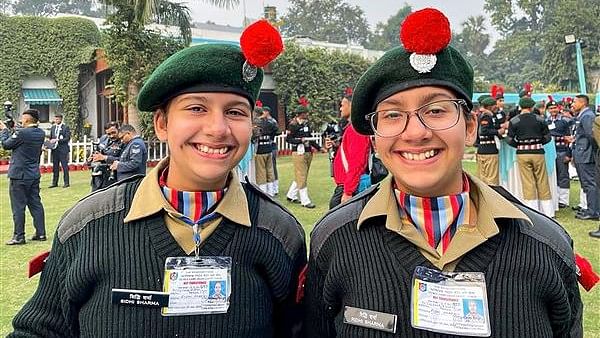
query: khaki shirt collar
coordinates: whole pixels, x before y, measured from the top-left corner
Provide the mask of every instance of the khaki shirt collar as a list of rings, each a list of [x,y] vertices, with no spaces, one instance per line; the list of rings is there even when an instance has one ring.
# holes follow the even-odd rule
[[[165,198],[159,184],[159,176],[169,163],[168,157],[159,162],[159,163],[142,181],[134,196],[130,210],[124,220],[124,222],[128,222],[141,219],[155,214],[164,210],[169,213],[177,213]],[[244,190],[236,174],[233,171],[230,175],[228,189],[222,199],[216,207],[215,212],[228,219],[233,222],[246,226],[251,226],[248,204]]]
[[[381,182],[378,190],[367,203],[360,214],[357,225],[358,231],[366,220],[373,217],[386,216],[386,228],[399,234],[417,246],[427,259],[440,269],[453,262],[489,238],[499,233],[499,229],[495,219],[504,218],[512,218],[523,219],[531,223],[530,219],[519,209],[476,177],[466,174],[471,183],[470,199],[475,211],[470,212],[474,217],[469,217],[471,224],[461,226],[453,238],[446,252],[442,255],[429,245],[416,227],[410,224],[403,224],[393,189],[393,176],[389,176]]]

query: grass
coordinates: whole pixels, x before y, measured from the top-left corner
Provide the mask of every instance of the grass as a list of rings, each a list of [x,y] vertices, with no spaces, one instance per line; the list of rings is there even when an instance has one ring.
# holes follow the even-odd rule
[[[39,280],[39,275],[31,279],[27,279],[27,263],[30,258],[43,251],[50,249],[51,241],[45,242],[29,242],[25,246],[10,247],[0,244],[0,335],[4,336],[11,331],[11,321],[14,315],[30,297],[36,288]],[[314,209],[308,209],[285,201],[285,195],[293,174],[291,157],[282,157],[277,160],[280,178],[280,200],[299,220],[304,226],[308,238],[314,223],[328,210],[328,203],[334,187],[329,171],[329,164],[326,155],[319,154],[314,157],[309,177],[309,193],[312,201],[318,206]],[[46,214],[46,225],[48,234],[53,238],[57,223],[63,213],[77,201],[88,193],[90,177],[88,172],[73,172],[71,176],[71,187],[67,189],[60,188],[48,189],[52,175],[46,174],[42,176],[41,192]],[[577,221],[570,210],[561,209],[557,214],[557,219],[566,229],[574,240],[576,251],[589,258],[597,271],[600,271],[600,256],[599,241],[589,237],[588,232],[599,225],[595,222]],[[600,337],[600,300],[598,288],[588,293],[581,289],[584,306],[584,321],[585,337]],[[8,196],[8,181],[4,174],[0,178],[0,217],[0,240],[8,240],[12,235],[12,221]],[[576,205],[578,198],[579,182],[572,182],[571,205]],[[28,215],[26,230],[29,238],[33,231],[32,221]],[[470,172],[475,172],[475,162],[464,162],[465,169]]]

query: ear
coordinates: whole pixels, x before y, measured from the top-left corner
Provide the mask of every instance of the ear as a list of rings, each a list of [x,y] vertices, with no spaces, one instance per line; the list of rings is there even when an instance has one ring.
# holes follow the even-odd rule
[[[465,119],[466,129],[466,136],[465,141],[466,145],[471,146],[473,145],[476,139],[478,129],[477,122],[477,118],[475,115],[471,115],[470,119]]]
[[[167,135],[168,137],[167,128],[167,112],[166,112],[161,109],[159,109],[155,111],[153,118],[153,122],[155,133],[157,137],[160,141],[167,141]]]

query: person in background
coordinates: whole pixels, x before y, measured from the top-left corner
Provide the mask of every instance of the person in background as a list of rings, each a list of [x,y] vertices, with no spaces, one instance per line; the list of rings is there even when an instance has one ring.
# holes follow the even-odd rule
[[[587,209],[576,213],[575,218],[583,220],[591,220],[598,221],[600,216],[600,199],[598,186],[595,179],[596,173],[596,168],[595,157],[598,147],[594,140],[592,130],[595,114],[589,106],[589,99],[587,95],[577,95],[573,102],[571,107],[576,114],[574,142],[572,152],[573,158],[581,186],[582,191],[586,194]]]
[[[60,114],[56,114],[54,118],[54,123],[51,128],[50,133],[50,143],[52,146],[51,155],[53,166],[53,176],[52,183],[48,188],[54,188],[58,186],[59,174],[59,168],[61,165],[63,172],[64,188],[70,187],[69,178],[69,168],[68,166],[70,149],[69,148],[69,144],[71,136],[71,132],[69,127],[63,123],[63,116]]]
[[[500,137],[504,134],[504,130],[497,121],[496,112],[496,100],[491,97],[488,97],[481,101],[482,110],[478,120],[479,125],[478,132],[477,161],[477,176],[484,182],[489,185],[499,185],[499,161],[497,144],[495,138]]]
[[[558,196],[559,208],[565,208],[569,206],[570,194],[570,186],[569,165],[571,158],[571,150],[568,138],[571,134],[571,130],[574,123],[573,119],[567,114],[561,114],[558,104],[550,95],[546,105],[546,109],[550,115],[547,118],[547,122],[550,133],[555,142],[556,155],[556,171],[558,190]]]
[[[350,117],[352,94],[352,88],[347,88],[344,92],[340,106],[340,111],[341,119],[345,121],[339,124],[343,127],[341,137],[341,141],[333,160],[333,175],[336,186],[329,203],[329,208],[331,209],[338,205],[347,201],[358,192],[360,176],[368,172],[368,158],[370,153],[371,145],[369,137],[358,133],[348,121]],[[326,149],[333,147],[331,141],[326,139]]]
[[[278,134],[278,126],[270,116],[270,109],[266,110],[263,106],[259,113],[259,118],[255,119],[258,132],[257,141],[256,154],[254,158],[256,169],[256,183],[263,191],[271,196],[274,196],[274,190],[273,186],[275,179],[273,164],[272,153],[275,136]]]
[[[109,168],[117,173],[116,177],[118,182],[119,181],[135,175],[146,175],[146,164],[148,155],[146,146],[144,141],[137,133],[133,126],[125,124],[119,130],[119,136],[124,146],[121,154],[118,160],[113,161]]]
[[[289,124],[288,128],[289,132],[285,140],[292,145],[294,170],[294,178],[287,192],[287,201],[294,203],[300,203],[303,207],[311,209],[316,207],[311,201],[309,197],[307,184],[308,180],[308,175],[313,156],[312,151],[314,149],[324,151],[326,150],[318,145],[316,141],[310,139],[312,136],[312,130],[309,125],[308,114],[309,114],[308,101],[305,97],[301,97],[298,105],[295,110],[295,116]]]
[[[109,185],[116,182],[117,173],[109,168],[112,163],[120,158],[120,155],[123,150],[124,146],[119,137],[119,126],[118,122],[110,122],[105,125],[105,134],[100,137],[97,147],[98,149],[91,155],[91,163],[95,164],[92,170],[92,191],[107,187]]]
[[[0,142],[3,148],[12,151],[8,170],[9,186],[9,194],[14,226],[13,237],[5,244],[10,245],[26,244],[25,233],[25,208],[28,208],[33,219],[33,224],[36,230],[35,235],[31,237],[31,241],[46,241],[45,219],[44,210],[40,196],[40,158],[45,137],[45,132],[38,127],[39,113],[36,109],[28,109],[22,113],[20,121],[22,128],[15,129],[9,128],[0,120]]]

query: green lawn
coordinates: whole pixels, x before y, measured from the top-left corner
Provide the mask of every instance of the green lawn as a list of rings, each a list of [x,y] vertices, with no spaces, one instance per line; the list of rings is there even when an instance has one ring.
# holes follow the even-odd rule
[[[35,255],[50,248],[51,241],[45,242],[29,242],[24,246],[10,247],[0,244],[0,335],[4,336],[11,331],[11,319],[35,290],[39,279],[39,275],[30,280],[26,278],[28,260]],[[329,198],[333,190],[333,184],[329,174],[329,165],[326,155],[320,154],[314,158],[309,181],[309,192],[313,202],[318,206],[314,209],[306,209],[296,204],[284,203],[298,218],[303,225],[308,236],[314,223],[327,209]],[[42,176],[42,199],[45,207],[47,230],[52,238],[58,221],[64,211],[89,192],[89,172],[76,172],[71,174],[71,188],[47,189],[52,175],[46,174]],[[573,237],[576,251],[590,258],[597,271],[600,271],[600,242],[589,237],[588,232],[598,226],[596,222],[576,221],[571,210],[560,210],[557,215],[557,219]],[[600,286],[588,293],[581,289],[585,307],[584,322],[586,337],[600,337]],[[12,224],[6,175],[1,175],[0,180],[0,241],[8,240],[12,234]],[[280,200],[285,200],[285,194],[293,174],[291,157],[282,157],[277,160],[280,176]],[[575,205],[578,198],[578,182],[572,185],[571,204]],[[31,219],[28,218],[26,229],[30,238],[33,231]],[[474,162],[465,162],[467,171],[474,172]]]

